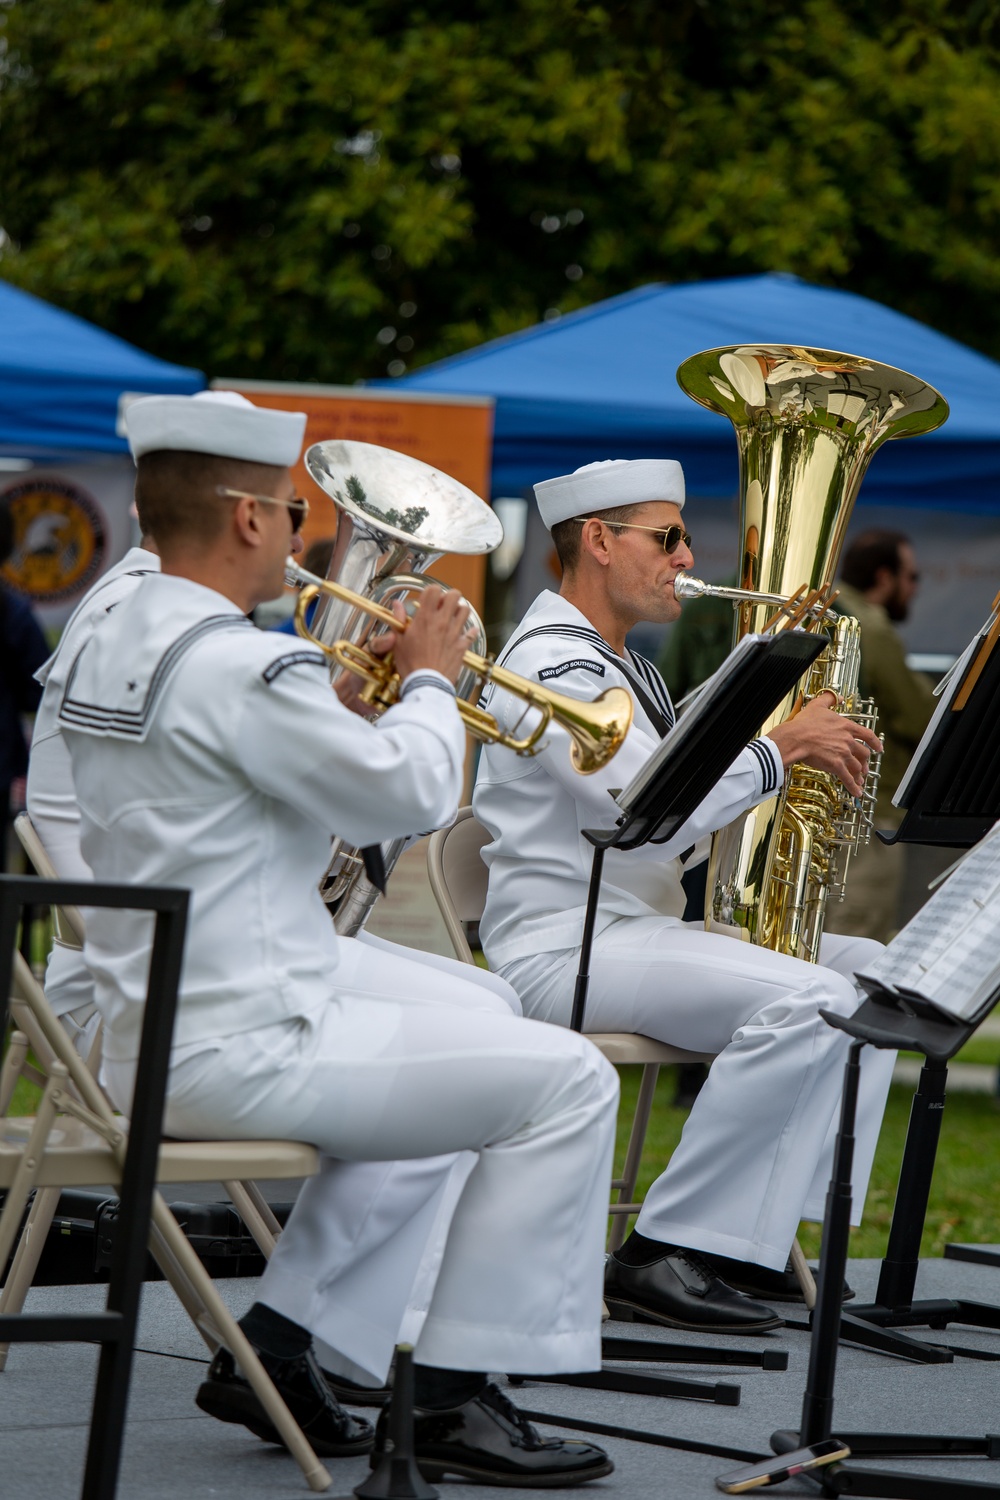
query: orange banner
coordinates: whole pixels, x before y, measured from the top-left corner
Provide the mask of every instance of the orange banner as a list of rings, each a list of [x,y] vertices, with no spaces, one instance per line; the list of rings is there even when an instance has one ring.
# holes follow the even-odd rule
[[[305,446],[333,438],[370,442],[412,456],[445,472],[488,500],[492,452],[493,398],[438,397],[343,387],[215,380],[213,387],[238,390],[259,405],[307,413]],[[486,558],[449,555],[432,565],[432,575],[461,590],[477,610],[482,611]],[[336,532],[336,506],[309,478],[303,462],[293,470],[297,484],[310,503],[310,514],[305,531],[306,544]]]

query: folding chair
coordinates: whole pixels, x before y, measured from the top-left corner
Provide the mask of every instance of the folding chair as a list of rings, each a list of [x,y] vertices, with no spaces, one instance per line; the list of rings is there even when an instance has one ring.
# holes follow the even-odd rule
[[[30,1192],[57,1194],[63,1187],[121,1185],[129,1141],[128,1121],[117,1115],[50,1008],[43,991],[22,956],[15,953],[10,1013],[17,1027],[0,1080],[0,1103],[9,1104],[18,1068],[30,1044],[41,1065],[46,1089],[35,1117],[21,1120],[5,1117],[0,1126],[0,1187],[7,1189],[0,1218],[0,1266],[4,1265],[14,1243]],[[280,1436],[314,1490],[328,1489],[332,1479],[313,1451],[160,1194],[153,1193],[149,1248],[212,1354],[223,1344],[230,1350]],[[299,1179],[316,1173],[320,1161],[313,1145],[274,1140],[162,1141],[155,1172],[157,1182],[241,1181],[255,1177]],[[0,1304],[0,1317],[20,1312],[37,1263],[40,1234],[33,1232],[18,1247],[31,1271],[21,1271],[12,1287],[16,1263]]]
[[[46,1236],[57,1211],[59,1192],[42,1190],[36,1194],[8,1282],[0,1296],[0,1313],[8,1308],[5,1299],[10,1298],[9,1310],[16,1310],[21,1306],[33,1279]],[[269,1259],[281,1230],[281,1225],[255,1183],[229,1180],[222,1185],[265,1259]],[[14,821],[15,832],[36,873],[42,878],[56,880],[60,877],[28,813],[23,811]],[[54,942],[78,951],[84,946],[85,930],[82,915],[77,907],[53,907]],[[99,1077],[102,1026],[98,1026],[86,1063],[92,1076]],[[8,1347],[0,1343],[0,1373],[5,1368]]]
[[[471,807],[461,807],[453,824],[431,836],[426,854],[430,884],[458,959],[471,964],[475,962],[462,924],[480,919],[486,900],[488,873],[480,852],[491,836],[475,818]],[[628,1142],[622,1176],[611,1183],[618,1196],[608,1209],[614,1219],[608,1247],[615,1251],[624,1241],[629,1216],[639,1212],[641,1204],[634,1201],[635,1188],[660,1068],[666,1064],[710,1062],[713,1055],[687,1051],[641,1035],[621,1032],[587,1033],[588,1037],[614,1065],[637,1064],[642,1066],[640,1086]]]

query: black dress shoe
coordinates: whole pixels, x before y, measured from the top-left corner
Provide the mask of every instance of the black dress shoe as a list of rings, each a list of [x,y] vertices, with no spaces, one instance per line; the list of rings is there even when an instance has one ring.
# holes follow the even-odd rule
[[[371,1424],[344,1411],[329,1389],[311,1351],[289,1359],[278,1359],[258,1350],[258,1356],[290,1411],[317,1454],[322,1457],[354,1456],[371,1451],[374,1435]],[[237,1371],[233,1357],[227,1349],[220,1348],[210,1366],[207,1377],[197,1392],[196,1403],[200,1409],[220,1420],[244,1425],[263,1441],[285,1446],[248,1381]]]
[[[805,1305],[801,1287],[789,1259],[783,1271],[777,1271],[758,1265],[703,1252],[702,1257],[728,1286],[752,1297],[766,1298],[768,1302],[793,1303]],[[854,1298],[856,1294],[845,1281],[842,1300],[846,1302]]]
[[[504,1487],[551,1488],[572,1486],[610,1474],[615,1466],[602,1448],[579,1440],[543,1437],[494,1384],[489,1383],[477,1397],[455,1408],[428,1411],[417,1408],[414,1413],[414,1452],[420,1472],[429,1482],[440,1480],[446,1473],[487,1484]],[[373,1469],[382,1457],[388,1430],[388,1411],[379,1416],[370,1464]]]
[[[638,1315],[654,1322],[686,1330],[737,1333],[757,1333],[782,1326],[782,1319],[773,1309],[734,1290],[716,1275],[713,1269],[699,1253],[676,1248],[650,1264],[639,1266],[622,1264],[613,1253],[606,1265],[604,1296],[613,1317]]]

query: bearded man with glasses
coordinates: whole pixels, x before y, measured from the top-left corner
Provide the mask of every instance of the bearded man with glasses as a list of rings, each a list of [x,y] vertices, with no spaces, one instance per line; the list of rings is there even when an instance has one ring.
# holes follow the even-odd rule
[[[798,1299],[798,1286],[787,1260],[801,1218],[822,1219],[847,1038],[822,1022],[820,1008],[851,1014],[862,998],[852,979],[880,950],[870,939],[826,938],[817,966],[684,923],[683,866],[696,863],[706,837],[778,791],[786,769],[799,760],[836,775],[854,796],[860,794],[876,735],[840,716],[826,694],[744,749],[682,829],[669,842],[607,853],[590,970],[587,1030],[632,1032],[716,1057],[669,1165],[650,1189],[631,1237],[608,1260],[604,1294],[612,1310],[678,1327],[755,1334],[782,1322],[772,1304]],[[559,594],[546,591],[533,604],[500,657],[512,670],[584,699],[615,685],[631,692],[636,712],[626,743],[606,768],[583,778],[571,772],[564,732],[554,725],[538,757],[515,760],[492,745],[483,750],[474,798],[474,812],[493,837],[483,852],[490,884],[480,934],[490,967],[514,985],[526,1015],[566,1026],[570,1020],[592,854],[582,830],[615,825],[614,789],[628,784],[676,720],[669,693],[656,668],[626,646],[626,633],[639,622],[668,623],[681,615],[674,580],[695,561],[680,515],[686,499],[682,467],[671,459],[601,462],[535,485],[535,496],[564,570]],[[892,1055],[870,1050],[863,1071],[854,1166],[854,1205],[862,1207],[891,1073]],[[491,688],[485,701],[507,729],[523,714],[523,706]]]

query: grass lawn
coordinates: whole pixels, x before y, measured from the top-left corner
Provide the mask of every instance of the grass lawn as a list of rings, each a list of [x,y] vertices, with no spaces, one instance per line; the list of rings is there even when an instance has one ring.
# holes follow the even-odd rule
[[[1000,1101],[984,1094],[953,1092],[948,1096],[921,1252],[923,1256],[940,1256],[949,1241],[1000,1243]],[[881,1257],[884,1253],[913,1091],[895,1086],[891,1089],[866,1205],[864,1223],[852,1233],[850,1254],[859,1257]],[[665,1166],[680,1136],[688,1111],[672,1107],[676,1070],[662,1069],[640,1169],[638,1192],[639,1197]],[[639,1067],[622,1067],[622,1105],[619,1121],[616,1171],[620,1170],[639,1081]],[[815,1257],[819,1251],[819,1225],[804,1225],[800,1238],[806,1254]],[[992,1056],[977,1057],[975,1061],[995,1061],[999,1049],[994,1041]]]
[[[1000,1244],[1000,1101],[986,1094],[954,1092],[948,1096],[921,1252],[923,1256],[941,1256],[948,1241]],[[890,1093],[865,1210],[865,1223],[852,1233],[850,1252],[853,1256],[879,1258],[884,1255],[912,1095],[911,1090],[894,1085]],[[642,1197],[652,1180],[664,1169],[678,1141],[688,1112],[672,1106],[677,1070],[665,1067],[661,1072],[639,1173],[638,1196]],[[616,1173],[621,1170],[641,1069],[635,1065],[621,1068],[622,1102],[619,1118]],[[11,1114],[32,1114],[40,1091],[22,1078],[16,1086]],[[800,1239],[806,1254],[814,1258],[819,1252],[820,1226],[803,1225]],[[976,1061],[996,1061],[995,1052]]]

